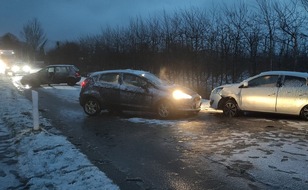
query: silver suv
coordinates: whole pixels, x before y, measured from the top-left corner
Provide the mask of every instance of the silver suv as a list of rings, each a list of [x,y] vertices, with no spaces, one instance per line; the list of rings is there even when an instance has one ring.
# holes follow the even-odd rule
[[[212,90],[210,97],[210,104],[212,108],[222,110],[225,115],[230,117],[237,116],[242,111],[248,111],[263,112],[284,114],[299,115],[306,120],[308,120],[308,73],[284,71],[271,71],[267,72],[264,72],[260,74],[243,81],[243,82],[236,84],[223,85]]]
[[[200,111],[201,103],[201,96],[189,89],[181,86],[168,84],[149,72],[134,70],[110,70],[106,71],[101,71],[90,74],[81,84],[80,100],[80,104],[84,109],[85,113],[92,116],[100,113],[102,109],[106,109],[112,112],[114,111],[129,110],[143,110],[156,112],[160,118],[167,118],[178,112],[183,112],[196,114]]]

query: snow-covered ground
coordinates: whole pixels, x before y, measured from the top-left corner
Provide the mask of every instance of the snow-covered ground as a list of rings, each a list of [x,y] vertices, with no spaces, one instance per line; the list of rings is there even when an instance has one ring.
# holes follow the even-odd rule
[[[42,129],[50,124],[46,119],[40,118],[41,131],[32,131],[32,118],[31,114],[32,104],[22,96],[18,92],[8,79],[0,77],[1,105],[0,109],[1,113],[0,124],[0,157],[1,161],[0,166],[0,187],[27,187],[31,189],[46,189],[55,187],[59,189],[96,189],[98,186],[101,189],[118,189],[116,185],[88,161],[86,157],[83,155],[56,130],[54,129],[46,131]],[[257,179],[266,184],[270,184],[279,189],[278,184],[283,185],[283,189],[308,189],[308,126],[306,121],[298,121],[280,120],[281,125],[287,126],[295,129],[292,133],[285,133],[282,127],[281,130],[270,130],[257,135],[240,131],[233,131],[217,139],[213,139],[205,134],[196,134],[186,131],[181,131],[182,139],[194,139],[203,143],[203,147],[205,151],[215,150],[219,150],[219,147],[230,147],[231,152],[227,154],[224,152],[217,151],[210,157],[213,161],[221,163],[229,167],[230,166],[246,163],[253,167],[246,171]],[[63,86],[60,85],[52,87],[44,86],[42,90],[60,97],[68,101],[78,103],[78,98],[80,90],[80,86]],[[184,123],[188,123],[184,120],[173,121],[171,120],[161,120],[141,118],[122,118],[129,122],[142,123],[149,123],[151,127],[160,126],[177,127]],[[203,100],[202,112],[215,112],[215,110],[211,110],[207,100]],[[246,118],[247,122],[272,122],[271,120]],[[3,152],[13,149],[10,153],[2,156]],[[193,146],[186,142],[187,147],[192,148]],[[13,160],[13,165],[12,163],[5,160]]]
[[[45,118],[40,118],[40,130],[33,130],[32,107],[32,103],[19,94],[16,88],[8,78],[0,74],[0,92],[1,96],[0,101],[0,183],[0,189],[85,189],[120,189],[109,178],[89,161],[86,156],[82,154],[58,131],[54,129],[48,130],[43,130],[48,125],[50,129],[50,124]]]

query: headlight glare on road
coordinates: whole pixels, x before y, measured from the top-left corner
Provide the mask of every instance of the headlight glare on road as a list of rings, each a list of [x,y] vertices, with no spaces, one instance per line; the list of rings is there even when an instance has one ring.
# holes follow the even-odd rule
[[[12,68],[13,73],[14,72],[18,72],[20,69],[20,67],[16,65],[15,64]]]
[[[173,93],[173,98],[177,100],[182,99],[190,99],[193,97],[185,93],[180,90],[175,90]]]
[[[5,73],[6,65],[1,59],[0,61],[0,73],[4,74]]]
[[[22,70],[25,72],[30,72],[31,69],[30,66],[26,65],[24,66],[23,66]]]

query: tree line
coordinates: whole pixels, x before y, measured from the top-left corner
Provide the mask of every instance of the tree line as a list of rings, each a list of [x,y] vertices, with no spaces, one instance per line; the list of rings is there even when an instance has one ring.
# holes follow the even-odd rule
[[[163,11],[159,14],[153,15],[148,18],[137,17],[131,20],[127,26],[107,27],[103,29],[100,34],[83,36],[75,41],[58,42],[44,57],[46,62],[54,64],[59,63],[72,63],[79,67],[82,71],[87,72],[110,69],[121,69],[125,68],[146,70],[177,83],[186,85],[194,89],[204,96],[208,95],[211,89],[217,85],[239,81],[249,76],[268,70],[286,70],[307,72],[308,68],[307,59],[307,15],[305,0],[298,1],[256,0],[253,5],[249,5],[243,1],[232,6],[221,5],[207,9],[193,7],[183,10],[176,10],[172,13]],[[46,41],[42,40],[39,44],[44,45]],[[36,51],[43,48],[37,49],[39,45],[35,46]]]

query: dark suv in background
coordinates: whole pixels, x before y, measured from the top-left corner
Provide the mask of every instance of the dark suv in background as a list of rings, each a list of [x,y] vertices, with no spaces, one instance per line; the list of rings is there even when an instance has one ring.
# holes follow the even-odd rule
[[[82,87],[79,100],[81,105],[84,109],[85,113],[89,115],[96,115],[100,113],[102,109],[106,109],[111,112],[125,110],[139,110],[156,112],[160,118],[167,118],[176,113],[181,112],[196,114],[200,111],[201,103],[201,96],[189,89],[179,85],[169,84],[155,76],[155,75],[145,71],[133,70],[126,69],[128,70],[112,70],[95,72],[89,75],[81,84]]]
[[[66,83],[71,86],[75,85],[75,84],[81,80],[81,77],[79,69],[76,66],[72,65],[49,65],[42,69],[37,72],[27,75],[23,76],[21,80],[21,84],[26,85],[28,85],[32,87],[37,87],[43,84],[55,84]]]

